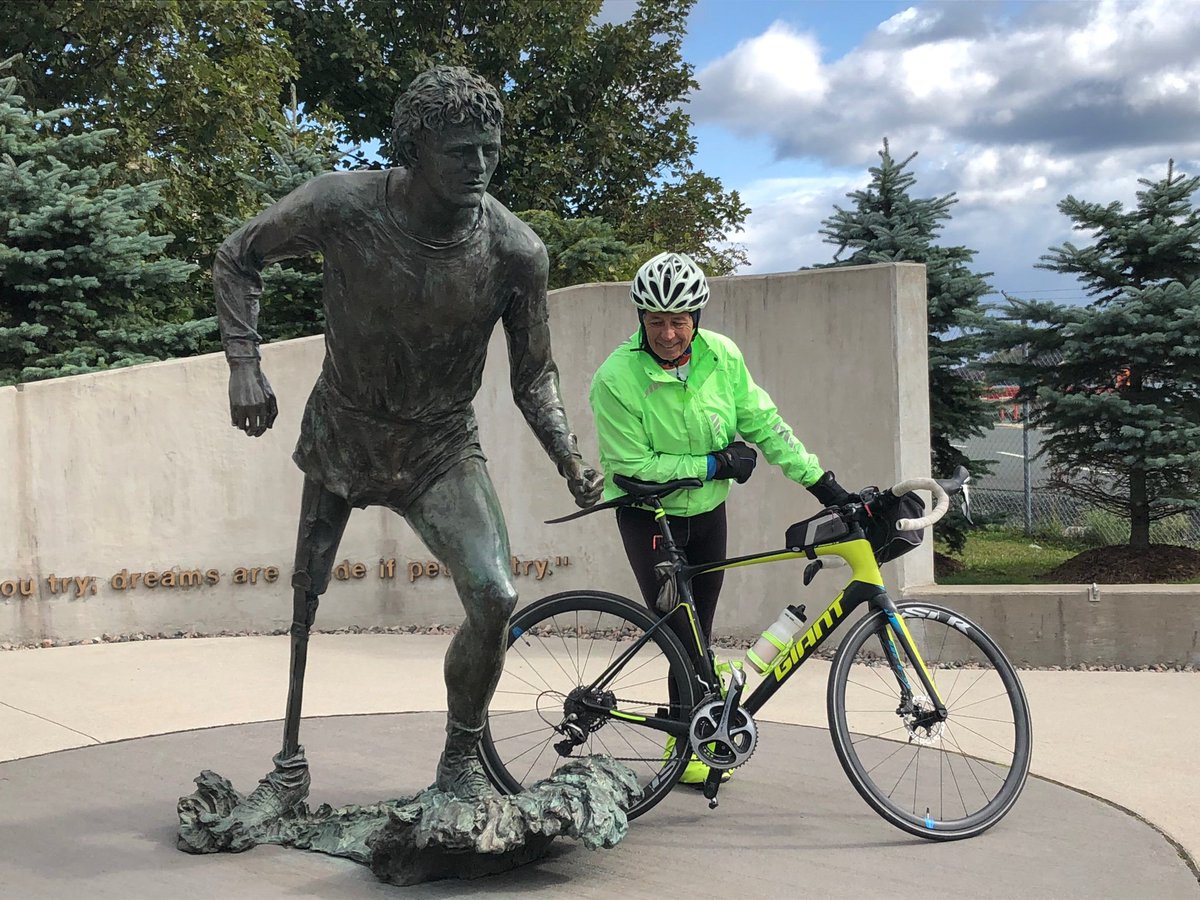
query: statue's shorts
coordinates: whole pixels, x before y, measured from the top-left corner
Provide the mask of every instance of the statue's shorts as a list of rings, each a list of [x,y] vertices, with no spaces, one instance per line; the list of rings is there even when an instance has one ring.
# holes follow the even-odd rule
[[[441,476],[467,458],[486,459],[480,447],[476,420],[472,408],[436,411],[419,421],[387,417],[352,407],[323,377],[319,378],[305,407],[299,439],[292,458],[306,475],[330,491],[346,499],[353,507],[386,506],[401,514]]]

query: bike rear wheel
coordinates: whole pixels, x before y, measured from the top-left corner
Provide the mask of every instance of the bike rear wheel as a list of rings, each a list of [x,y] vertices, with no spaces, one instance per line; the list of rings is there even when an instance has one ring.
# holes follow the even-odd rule
[[[588,698],[630,718],[584,712],[577,701],[606,669],[654,626],[657,620],[643,607],[617,595],[590,591],[575,591],[549,596],[518,612],[510,622],[504,669],[489,710],[480,754],[485,770],[499,790],[514,794],[553,774],[567,759],[599,753],[621,761],[636,774],[643,792],[626,814],[631,820],[656,805],[677,782],[691,756],[687,739],[669,740],[667,734],[638,723],[637,717],[652,716],[688,721],[695,703],[693,666],[677,637],[665,625],[655,631],[602,688],[588,693]],[[564,758],[554,746],[564,740],[568,715],[574,712],[574,723],[586,732],[585,740]]]
[[[947,608],[927,603],[906,603],[896,607],[925,662],[949,717],[940,723],[931,715],[934,707],[883,610],[872,612],[855,625],[842,642],[831,671],[827,697],[832,739],[839,759],[856,790],[879,815],[904,831],[933,841],[972,838],[994,825],[1014,806],[1027,778],[1031,755],[1031,725],[1027,702],[1016,673],[996,643],[973,622]],[[899,674],[887,657],[889,639],[902,660]],[[911,694],[901,689],[904,680],[911,686]]]

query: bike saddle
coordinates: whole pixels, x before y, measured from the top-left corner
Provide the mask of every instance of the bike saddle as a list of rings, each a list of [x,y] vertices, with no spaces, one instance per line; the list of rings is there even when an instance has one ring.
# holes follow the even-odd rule
[[[613,483],[632,497],[641,498],[652,496],[663,497],[677,490],[700,488],[703,484],[702,480],[695,478],[678,479],[664,483],[655,483],[643,481],[618,474],[613,474]]]
[[[704,484],[699,478],[679,479],[664,483],[653,483],[631,478],[615,473],[612,479],[616,485],[626,492],[625,495],[555,519],[545,520],[545,524],[557,524],[569,521],[604,510],[630,506],[644,498],[655,496],[661,498],[677,490],[699,488]]]

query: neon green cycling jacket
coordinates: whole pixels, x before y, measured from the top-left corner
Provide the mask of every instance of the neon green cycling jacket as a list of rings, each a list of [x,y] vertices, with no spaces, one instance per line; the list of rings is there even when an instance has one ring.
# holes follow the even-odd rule
[[[738,435],[757,446],[769,462],[779,466],[790,479],[806,486],[815,482],[824,474],[816,456],[806,451],[765,391],[754,382],[734,341],[708,330],[695,332],[688,378],[682,382],[641,348],[641,329],[614,351],[598,369],[591,384],[590,401],[596,423],[600,461],[605,474],[605,500],[624,495],[612,482],[614,472],[653,483],[685,478],[707,478],[708,455],[729,445]],[[727,498],[731,484],[730,480],[706,481],[701,488],[673,493],[662,501],[668,515],[693,516],[715,509]]]

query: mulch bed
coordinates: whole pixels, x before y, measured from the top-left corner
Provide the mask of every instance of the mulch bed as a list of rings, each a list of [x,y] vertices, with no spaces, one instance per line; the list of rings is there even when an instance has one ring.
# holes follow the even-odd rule
[[[1200,576],[1200,551],[1191,548],[1153,543],[1148,549],[1137,549],[1122,545],[1089,549],[1068,560],[1041,577],[1040,581],[1050,583],[1161,583],[1186,581]]]
[[[935,551],[934,556],[934,565],[935,577],[948,576],[958,574],[966,570],[965,563],[950,556]]]

